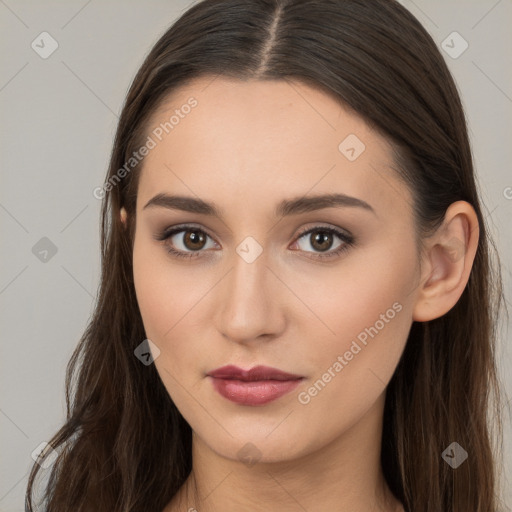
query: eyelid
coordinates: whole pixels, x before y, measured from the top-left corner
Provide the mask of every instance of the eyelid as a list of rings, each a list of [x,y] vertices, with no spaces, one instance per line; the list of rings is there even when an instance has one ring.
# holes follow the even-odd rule
[[[215,240],[214,236],[210,234],[209,230],[203,226],[199,224],[189,223],[179,224],[168,227],[164,229],[158,234],[157,234],[154,239],[161,240],[168,237],[172,233],[176,234],[176,232],[189,230],[196,229],[205,233],[211,238]]]
[[[309,227],[305,227],[300,230],[296,236],[298,238],[310,232],[315,231],[319,231],[323,229],[330,230],[337,232],[343,235],[348,238],[353,238],[352,234],[348,230],[331,224],[323,225],[321,223],[313,224],[313,225]]]

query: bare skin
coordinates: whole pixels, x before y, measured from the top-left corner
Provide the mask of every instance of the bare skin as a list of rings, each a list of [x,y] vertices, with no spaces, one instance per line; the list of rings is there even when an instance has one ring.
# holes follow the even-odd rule
[[[424,255],[416,252],[411,193],[395,174],[389,144],[359,118],[326,94],[296,82],[243,82],[207,76],[175,92],[153,118],[150,127],[158,127],[193,96],[198,104],[146,155],[138,191],[133,259],[135,286],[146,335],[161,350],[154,363],[170,396],[193,430],[193,472],[163,512],[302,511],[398,512],[404,509],[386,484],[380,462],[383,413],[386,389],[402,354],[413,321],[427,321],[442,316],[456,304],[467,283],[478,243],[478,221],[472,206],[460,200],[450,206],[440,229],[427,241]],[[247,369],[262,364],[304,376],[297,389],[260,407],[237,404],[216,393],[206,373],[228,363]],[[274,209],[282,200],[336,193],[363,199],[373,210],[354,206],[332,207],[275,217]],[[155,206],[143,208],[158,193],[181,195],[216,203],[223,218]],[[354,236],[353,246],[332,233],[324,245],[316,234],[330,227]],[[192,225],[163,242],[153,238],[165,229],[186,223]],[[202,229],[204,244],[200,249],[188,235]],[[189,259],[170,255],[166,248],[199,256]],[[240,247],[258,256],[249,263]],[[252,463],[240,455],[243,448],[251,454]],[[351,133],[348,146],[338,147]],[[304,228],[318,229],[302,236]],[[347,250],[334,254],[344,244]],[[334,256],[320,260],[322,253]]]

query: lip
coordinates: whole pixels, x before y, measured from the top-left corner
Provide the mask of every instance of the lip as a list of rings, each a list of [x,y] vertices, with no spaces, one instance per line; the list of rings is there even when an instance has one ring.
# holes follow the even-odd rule
[[[246,405],[262,405],[277,399],[294,389],[304,378],[304,377],[279,370],[279,369],[260,365],[247,370],[231,365],[227,365],[217,369],[208,373],[214,388],[220,395],[229,400],[236,403]]]
[[[208,373],[207,375],[217,378],[232,379],[247,381],[274,380],[284,381],[301,379],[302,376],[285,372],[273,367],[259,365],[248,370],[244,370],[234,365],[228,365],[219,368]]]

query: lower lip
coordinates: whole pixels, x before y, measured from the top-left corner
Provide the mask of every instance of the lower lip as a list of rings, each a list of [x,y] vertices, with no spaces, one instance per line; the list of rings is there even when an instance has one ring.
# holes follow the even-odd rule
[[[246,405],[261,405],[273,401],[289,392],[298,386],[302,379],[282,381],[274,380],[250,381],[244,381],[229,379],[215,378],[211,377],[212,383],[214,388],[220,395],[233,402]]]

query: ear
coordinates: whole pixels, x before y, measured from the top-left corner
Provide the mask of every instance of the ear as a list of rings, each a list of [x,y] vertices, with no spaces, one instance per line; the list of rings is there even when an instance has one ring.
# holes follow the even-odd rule
[[[122,207],[120,211],[120,218],[122,223],[126,226],[127,213],[124,207]]]
[[[479,227],[477,215],[472,205],[465,201],[457,201],[450,205],[446,212],[443,223],[438,229],[434,235],[427,239],[425,251],[422,261],[422,274],[413,312],[413,320],[423,322],[435,319],[442,316],[453,308],[464,291],[469,278],[478,245],[479,235]]]

